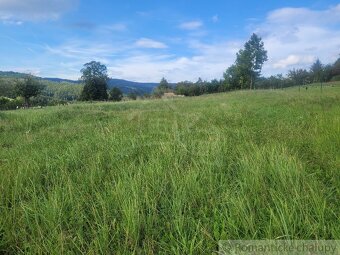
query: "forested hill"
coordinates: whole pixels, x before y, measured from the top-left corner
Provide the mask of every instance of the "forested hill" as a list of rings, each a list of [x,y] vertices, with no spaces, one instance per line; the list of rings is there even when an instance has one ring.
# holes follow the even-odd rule
[[[120,88],[123,92],[124,93],[129,93],[134,92],[138,94],[143,94],[147,93],[150,94],[155,87],[159,85],[158,83],[144,83],[129,81],[121,79],[109,79],[108,84],[110,88],[112,87],[116,87]]]
[[[155,83],[144,83],[129,81],[121,79],[109,79],[108,84],[109,88],[116,87],[120,88],[125,94],[132,93],[141,94],[141,95],[146,93],[150,94],[154,88],[159,84]],[[0,71],[0,78],[22,78],[27,74],[17,72],[7,71]],[[64,79],[58,78],[48,78],[37,77],[41,79],[52,82],[61,83],[79,84],[80,82],[81,81],[75,80]]]
[[[17,72],[9,71],[0,71],[0,78],[22,78],[27,74]]]
[[[155,87],[158,86],[158,83],[144,83],[129,81],[121,79],[115,79],[109,78],[108,83],[109,88],[116,87],[120,88],[125,94],[132,93],[140,94],[144,94],[146,93],[150,94]],[[43,78],[41,79],[46,80],[54,82],[63,82],[74,83],[79,84],[80,82],[79,81],[56,78]]]

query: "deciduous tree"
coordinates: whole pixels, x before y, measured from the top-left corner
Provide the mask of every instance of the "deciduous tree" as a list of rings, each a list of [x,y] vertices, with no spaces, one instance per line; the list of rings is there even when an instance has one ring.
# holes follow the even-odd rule
[[[293,69],[288,71],[288,76],[292,81],[294,85],[302,85],[310,83],[310,75],[307,70],[303,69]]]
[[[24,98],[25,102],[25,107],[29,107],[30,105],[30,98],[33,97],[38,96],[42,91],[44,87],[35,77],[31,75],[27,75],[24,79],[18,81],[16,85],[16,92],[17,96],[20,96]]]
[[[264,44],[261,38],[255,34],[252,34],[251,38],[245,43],[244,48],[239,51],[236,56],[236,60],[234,64],[228,68],[224,74],[224,82],[227,89],[236,89],[253,88],[257,78],[260,76],[262,68],[264,62],[268,60],[267,53],[264,47]]]
[[[153,94],[153,95],[157,97],[161,97],[164,93],[171,91],[172,91],[172,88],[166,79],[163,77],[160,82],[158,86],[154,89]]]
[[[251,37],[250,40],[245,43],[244,48],[240,50],[237,54],[237,59],[236,57],[235,65],[237,69],[238,81],[241,88],[246,88],[248,85],[250,89],[252,89],[256,79],[260,76],[262,68],[264,62],[268,60],[267,53],[264,47],[264,43],[260,37],[254,33]]]
[[[313,81],[314,82],[318,82],[323,81],[323,77],[324,67],[320,60],[318,58],[312,65],[310,68],[311,77]]]
[[[107,67],[99,62],[93,61],[92,62],[86,63],[81,71],[82,74],[81,79],[84,83],[84,87],[81,95],[81,99],[85,101],[94,100],[108,100],[107,85],[108,76],[107,73]]]

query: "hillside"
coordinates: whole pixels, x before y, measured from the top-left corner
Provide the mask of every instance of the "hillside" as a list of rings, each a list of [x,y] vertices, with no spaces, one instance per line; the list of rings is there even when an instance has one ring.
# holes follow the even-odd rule
[[[339,167],[340,85],[324,86],[322,94],[317,86],[300,92],[296,88],[271,91],[244,91],[172,100],[153,100],[113,103],[78,104],[40,109],[0,112],[0,240],[0,253],[7,254],[22,253],[42,254],[62,251],[69,253],[109,254],[114,252],[118,254],[155,254],[164,253],[187,254],[210,254],[217,250],[217,242],[221,239],[274,239],[284,237],[295,239],[340,239],[339,219],[340,211],[339,198],[340,176]]]
[[[155,83],[144,83],[129,81],[121,79],[115,79],[111,78],[108,80],[108,84],[109,88],[116,87],[120,88],[125,94],[134,93],[141,95],[146,94],[150,94],[154,88],[159,84]],[[57,84],[60,83],[67,83],[71,85],[74,84],[78,84],[81,82],[77,80],[64,79],[58,78],[48,78],[37,77],[43,81],[47,81],[52,82]],[[25,77],[26,74],[17,72],[8,72],[0,71],[0,78],[21,78]]]
[[[152,93],[153,89],[157,86],[158,86],[158,83],[146,83],[134,82],[121,79],[111,79],[113,78],[109,79],[108,84],[110,88],[114,87],[118,87],[119,88],[126,94],[130,93],[134,93],[142,95],[144,94],[148,94]]]
[[[134,82],[121,79],[114,79],[110,78],[108,81],[108,86],[109,88],[116,87],[120,88],[123,92],[124,94],[135,93],[140,95],[147,94],[145,93],[150,94],[154,88],[159,84],[155,83],[146,83]],[[42,80],[44,80],[61,83],[64,82],[78,84],[81,82],[77,81],[71,80],[56,78],[42,78]]]

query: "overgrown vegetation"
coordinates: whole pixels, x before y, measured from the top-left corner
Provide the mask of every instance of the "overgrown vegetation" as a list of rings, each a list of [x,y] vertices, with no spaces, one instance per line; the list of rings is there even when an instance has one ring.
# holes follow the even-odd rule
[[[325,86],[322,95],[318,86],[311,86],[307,91],[294,88],[280,90],[244,91],[173,100],[148,100],[136,102],[78,104],[34,110],[0,112],[0,237],[0,254],[211,254],[217,250],[217,241],[223,239],[340,239],[340,207],[339,136],[340,88],[338,83]]]
[[[64,104],[67,102],[73,102],[79,99],[80,95],[83,85],[79,84],[75,84],[64,82],[53,82],[45,80],[39,79],[37,80],[43,89],[40,92],[40,94],[34,97],[30,98],[30,106],[51,106],[60,104]],[[16,89],[18,84],[24,82],[26,76],[15,75],[20,78],[6,77],[7,78],[1,77],[0,80],[0,96],[2,100],[0,103],[0,110],[7,110],[19,108],[25,106],[25,102],[23,98],[19,97],[18,91]]]
[[[109,94],[109,100],[116,101],[121,101],[123,97],[123,93],[122,92],[119,88],[115,87],[114,87],[110,89]]]
[[[30,98],[40,95],[43,89],[43,85],[35,78],[31,75],[28,75],[21,80],[17,81],[15,88],[16,94],[24,99],[25,103],[25,107],[29,107],[30,103]]]

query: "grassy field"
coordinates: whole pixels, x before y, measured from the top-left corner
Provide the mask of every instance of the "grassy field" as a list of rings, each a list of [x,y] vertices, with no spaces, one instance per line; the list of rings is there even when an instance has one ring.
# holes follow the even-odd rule
[[[212,254],[218,250],[217,241],[223,239],[340,239],[340,154],[340,85],[324,86],[322,94],[319,87],[312,87],[307,90],[296,88],[272,91],[244,91],[172,100],[158,100],[111,103],[80,104],[40,109],[0,112],[0,254],[30,253],[37,254]]]

